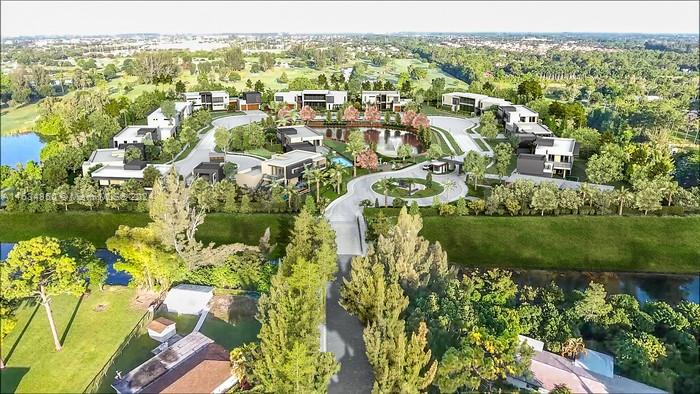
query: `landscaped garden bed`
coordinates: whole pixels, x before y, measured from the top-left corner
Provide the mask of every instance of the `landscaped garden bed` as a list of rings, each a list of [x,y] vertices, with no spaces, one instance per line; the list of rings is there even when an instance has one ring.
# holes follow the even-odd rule
[[[372,184],[372,190],[380,194],[398,198],[419,198],[430,197],[438,195],[444,191],[443,187],[439,182],[433,181],[427,181],[426,179],[414,178],[390,178],[387,180],[386,191],[385,186],[381,181]]]

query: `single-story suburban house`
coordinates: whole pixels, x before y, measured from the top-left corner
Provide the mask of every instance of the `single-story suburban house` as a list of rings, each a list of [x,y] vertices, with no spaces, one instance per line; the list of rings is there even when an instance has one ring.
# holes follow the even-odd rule
[[[238,382],[236,377],[231,374],[231,367],[230,356],[228,351],[203,334],[195,331],[182,338],[122,377],[119,373],[112,386],[118,394],[157,393],[225,393]]]
[[[614,359],[606,354],[591,350],[586,350],[573,361],[564,357],[544,350],[544,343],[535,339],[519,335],[520,340],[532,348],[534,352],[530,367],[531,376],[510,376],[506,378],[507,382],[521,389],[547,393],[552,390],[556,385],[563,384],[573,393],[609,393],[632,394],[662,394],[667,392],[651,386],[614,374]]]

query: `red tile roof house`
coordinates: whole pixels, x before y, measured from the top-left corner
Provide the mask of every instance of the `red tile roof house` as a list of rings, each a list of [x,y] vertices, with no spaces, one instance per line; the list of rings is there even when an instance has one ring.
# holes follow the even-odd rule
[[[237,379],[231,373],[231,368],[229,352],[209,338],[198,332],[193,332],[122,377],[118,376],[112,386],[118,394],[155,393],[222,393],[226,392],[237,383]]]

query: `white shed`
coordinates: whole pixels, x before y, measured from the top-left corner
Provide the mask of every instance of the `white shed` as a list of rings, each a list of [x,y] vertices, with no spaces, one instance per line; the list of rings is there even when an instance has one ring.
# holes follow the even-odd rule
[[[208,303],[213,297],[213,287],[186,284],[182,284],[170,289],[163,303],[168,312],[173,312],[181,314],[186,314],[199,315],[206,307]]]
[[[163,317],[158,317],[149,323],[147,327],[148,333],[151,338],[155,340],[160,342],[164,342],[176,334],[176,324],[175,322]]]

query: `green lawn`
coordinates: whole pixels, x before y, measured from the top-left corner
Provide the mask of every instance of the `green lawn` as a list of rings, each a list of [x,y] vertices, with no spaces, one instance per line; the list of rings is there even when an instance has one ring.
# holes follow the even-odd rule
[[[683,273],[697,273],[700,269],[700,217],[619,217],[615,216],[599,217],[566,216],[552,217],[493,217],[479,216],[451,217],[429,216],[424,218],[423,236],[433,241],[440,241],[452,262],[467,266],[567,270],[631,271]],[[367,215],[376,214],[377,209],[365,209]],[[399,210],[386,210],[386,214],[396,214]]]
[[[446,142],[445,139],[441,133],[437,131],[433,130],[432,129],[431,136],[431,143],[439,145],[444,155],[452,155],[454,152]]]
[[[323,145],[328,148],[335,151],[340,155],[351,161],[353,161],[352,155],[350,153],[347,149],[347,144],[341,141],[330,139],[323,139]]]
[[[130,302],[137,291],[124,287],[108,287],[102,292],[96,290],[81,299],[67,295],[52,297],[53,316],[56,322],[59,337],[63,337],[63,350],[59,352],[55,351],[44,308],[26,304],[19,308],[17,326],[4,341],[2,352],[8,367],[0,372],[2,393],[15,392],[81,392],[117,349],[127,335],[146,311],[133,308]],[[104,309],[97,308],[100,304]]]
[[[455,150],[455,155],[460,155],[464,154],[464,153],[463,149],[462,151],[459,145],[455,140],[451,133],[441,128],[434,126],[430,127],[441,132],[443,136],[447,139]]]
[[[17,107],[12,107],[7,109],[3,109],[0,115],[0,135],[9,135],[31,131],[33,128],[35,121],[39,115],[39,107],[37,103],[32,103]]]
[[[143,226],[150,221],[146,213],[118,213],[106,211],[92,212],[70,211],[63,213],[0,213],[0,242],[15,242],[42,235],[60,238],[81,237],[91,242],[97,247],[104,247],[106,239],[112,236],[119,225]],[[266,228],[270,226],[272,242],[279,242],[281,246],[285,245],[291,223],[292,216],[283,214],[254,214],[246,215],[213,213],[208,215],[198,232],[198,239],[204,242],[227,243],[242,242],[248,244],[257,245]]]

